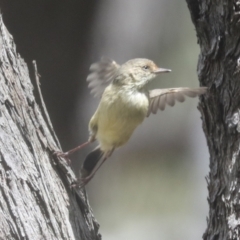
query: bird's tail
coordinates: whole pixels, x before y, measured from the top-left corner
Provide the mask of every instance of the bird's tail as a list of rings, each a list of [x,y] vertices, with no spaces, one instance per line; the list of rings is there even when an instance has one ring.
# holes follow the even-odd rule
[[[103,155],[103,151],[98,147],[96,148],[88,154],[86,158],[83,163],[81,170],[81,178],[84,178],[90,175],[93,170],[94,170],[97,165],[99,161],[102,157]]]

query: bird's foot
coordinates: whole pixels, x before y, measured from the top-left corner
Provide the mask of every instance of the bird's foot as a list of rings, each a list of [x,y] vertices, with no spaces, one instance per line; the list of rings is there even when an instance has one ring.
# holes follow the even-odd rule
[[[76,183],[71,184],[72,189],[73,188],[77,187],[82,188],[93,178],[93,174],[92,176],[90,175],[84,178],[79,178]]]
[[[63,158],[67,161],[70,166],[71,163],[71,159],[70,161],[68,152],[55,151],[53,154],[54,156]]]

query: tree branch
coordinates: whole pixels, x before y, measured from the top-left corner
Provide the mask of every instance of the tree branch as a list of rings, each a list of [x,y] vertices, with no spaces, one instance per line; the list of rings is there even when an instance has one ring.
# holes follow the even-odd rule
[[[207,222],[207,228],[203,237],[205,240],[216,239],[240,239],[240,144],[240,117],[239,113],[240,109],[240,80],[240,73],[239,69],[240,63],[240,2],[231,0],[213,1],[206,0],[200,1],[187,0],[188,5],[194,25],[195,25],[201,52],[200,52],[198,64],[198,75],[201,85],[209,86],[209,94],[201,98],[201,102],[199,108],[201,112],[203,121],[203,127],[206,137],[210,155],[210,172],[207,179],[209,195],[208,199],[209,205],[209,216]]]
[[[27,65],[16,52],[16,48],[12,37],[6,29],[0,15],[0,147],[0,183],[1,187],[0,196],[0,209],[1,213],[0,230],[0,239],[70,239],[97,240],[102,237],[98,234],[99,226],[93,215],[86,196],[85,192],[78,189],[72,189],[68,186],[75,180],[74,174],[65,161],[54,161],[52,151],[59,149],[59,144],[53,129],[44,104],[43,99],[41,99],[41,104],[44,110],[47,123],[45,121],[33,95],[33,87],[30,80]],[[40,89],[38,89],[40,96],[41,94]]]

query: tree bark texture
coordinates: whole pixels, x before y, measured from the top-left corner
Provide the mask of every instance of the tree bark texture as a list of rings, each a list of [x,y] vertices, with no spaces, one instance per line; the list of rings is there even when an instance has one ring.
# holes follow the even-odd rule
[[[36,102],[33,93],[33,87],[30,80],[27,65],[16,52],[16,48],[12,37],[5,27],[0,16],[0,239],[28,239],[33,240],[48,239],[67,239],[96,240],[102,238],[98,233],[99,227],[93,215],[86,196],[85,192],[78,189],[72,189],[69,187],[71,183],[75,178],[73,173],[64,161],[53,158],[52,152],[59,149],[58,141],[55,135],[42,101],[42,112]]]
[[[201,98],[199,108],[202,114],[203,126],[210,154],[210,171],[207,179],[209,195],[208,199],[209,205],[209,215],[207,219],[207,228],[203,236],[204,240],[240,239],[240,1],[234,0],[197,0],[187,0],[188,6],[190,10],[192,20],[195,26],[200,50],[198,65],[198,76],[201,85],[209,87],[209,92]]]

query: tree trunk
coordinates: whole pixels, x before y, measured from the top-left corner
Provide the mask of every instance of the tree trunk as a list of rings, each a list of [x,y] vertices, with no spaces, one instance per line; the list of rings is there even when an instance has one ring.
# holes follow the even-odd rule
[[[209,204],[209,216],[207,220],[207,229],[202,239],[240,239],[240,1],[227,0],[217,1],[201,0],[203,1],[187,0],[193,22],[196,28],[197,36],[200,47],[200,53],[198,65],[198,75],[201,85],[209,87],[209,93],[201,98],[201,102],[199,108],[202,114],[203,123],[203,127],[206,137],[210,155],[210,172],[207,179],[209,194],[208,200]]]
[[[4,25],[0,15],[0,162],[0,184],[1,188],[0,195],[0,209],[1,213],[0,222],[0,239],[28,239],[32,240],[49,239],[70,239],[93,240],[102,239],[98,232],[98,225],[94,218],[85,193],[77,189],[71,189],[70,185],[74,180],[74,174],[64,161],[53,158],[52,152],[59,149],[59,144],[54,132],[39,91],[41,101],[42,113],[34,98],[33,89],[26,64],[16,52],[16,48],[13,42],[13,38],[8,32]],[[36,73],[36,81],[38,77]]]

